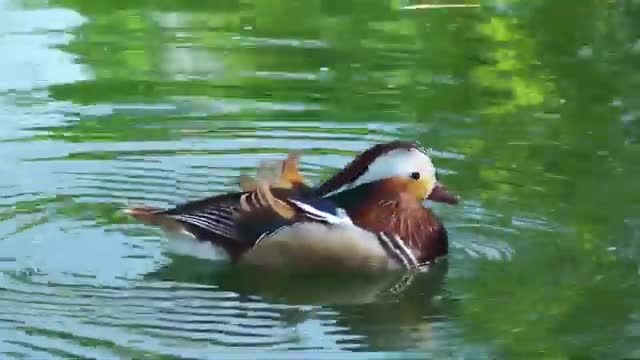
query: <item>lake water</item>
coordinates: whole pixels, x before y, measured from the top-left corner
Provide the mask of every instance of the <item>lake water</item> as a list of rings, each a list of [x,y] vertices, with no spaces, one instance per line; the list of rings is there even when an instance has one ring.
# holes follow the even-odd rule
[[[175,1],[0,0],[0,313],[0,354],[3,359],[129,358],[268,359],[487,358],[640,358],[640,191],[640,1],[486,0],[480,8],[404,9],[411,1],[275,1],[271,0]],[[201,260],[169,254],[165,235],[128,219],[119,211],[130,202],[165,206],[237,189],[237,176],[251,172],[262,159],[281,159],[290,149],[303,150],[302,169],[307,178],[317,183],[371,144],[394,139],[417,140],[431,149],[443,181],[465,200],[460,206],[432,205],[449,228],[451,243],[449,261],[423,275],[408,278],[395,273],[382,277],[289,274],[230,268],[225,262]]]

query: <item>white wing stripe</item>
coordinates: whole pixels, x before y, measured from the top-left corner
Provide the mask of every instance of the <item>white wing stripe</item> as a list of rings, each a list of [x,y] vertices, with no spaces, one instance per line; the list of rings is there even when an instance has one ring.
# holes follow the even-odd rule
[[[216,222],[213,222],[201,217],[194,215],[184,214],[172,216],[175,218],[200,227],[204,229],[220,235],[225,236],[232,238],[234,237],[234,233],[233,229]]]
[[[302,210],[306,212],[310,217],[314,217],[319,220],[323,220],[333,224],[341,224],[343,223],[352,224],[351,219],[345,215],[341,217],[319,210],[315,208],[308,204],[295,200],[290,199],[290,201],[300,208]]]
[[[196,216],[187,214],[176,216],[177,219],[202,227],[204,229],[209,230],[214,232],[227,231],[218,224]]]
[[[206,219],[209,221],[216,223],[222,223],[233,226],[234,224],[233,220],[230,215],[222,214],[212,214],[204,212],[200,212],[196,213],[190,214],[192,216],[196,216],[200,218]]]
[[[405,259],[407,259],[409,263],[410,262],[412,267],[418,266],[418,262],[413,253],[406,245],[402,239],[396,234],[393,237],[394,244],[396,245],[395,248],[402,252],[403,252]]]
[[[305,213],[306,216],[311,219],[322,221],[326,221],[327,220],[323,217],[315,215],[316,214]]]
[[[256,247],[263,240],[269,238],[271,238],[276,235],[280,232],[288,228],[290,226],[286,225],[275,229],[271,231],[268,231],[259,236],[259,237],[254,244],[253,247]]]
[[[215,208],[207,208],[202,211],[202,213],[218,216],[226,218],[231,218],[232,214],[232,209],[230,208],[219,208],[221,209]]]
[[[377,233],[377,237],[380,243],[384,250],[396,260],[399,260],[405,267],[409,268],[410,265],[406,257],[391,244],[391,240],[383,233]]]

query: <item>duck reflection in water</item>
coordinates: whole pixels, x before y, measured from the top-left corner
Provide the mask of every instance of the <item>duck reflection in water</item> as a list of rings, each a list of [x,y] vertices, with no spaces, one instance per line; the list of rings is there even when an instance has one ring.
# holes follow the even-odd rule
[[[388,351],[429,348],[433,340],[434,332],[433,325],[450,312],[450,305],[443,287],[449,265],[446,259],[439,260],[426,271],[387,272],[375,274],[358,272],[295,272],[290,269],[265,269],[258,266],[234,267],[223,261],[213,262],[185,256],[171,255],[171,262],[165,267],[147,276],[152,279],[165,281],[211,285],[210,291],[237,294],[234,300],[251,307],[258,303],[269,307],[288,328],[294,328],[310,320],[317,320],[332,323],[333,335],[345,338],[343,345],[349,348],[353,347],[366,351]]]

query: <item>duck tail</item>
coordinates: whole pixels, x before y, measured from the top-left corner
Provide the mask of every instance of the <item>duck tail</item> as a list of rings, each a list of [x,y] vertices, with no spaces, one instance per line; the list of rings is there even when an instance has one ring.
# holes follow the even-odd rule
[[[132,217],[145,224],[152,225],[159,225],[161,216],[161,215],[156,214],[161,210],[156,208],[150,207],[143,206],[139,207],[129,207],[124,209],[124,213]]]
[[[167,232],[184,233],[186,230],[182,224],[175,220],[165,215],[163,209],[144,206],[138,207],[130,207],[124,210],[125,214],[129,215],[142,223],[147,225],[158,226]]]

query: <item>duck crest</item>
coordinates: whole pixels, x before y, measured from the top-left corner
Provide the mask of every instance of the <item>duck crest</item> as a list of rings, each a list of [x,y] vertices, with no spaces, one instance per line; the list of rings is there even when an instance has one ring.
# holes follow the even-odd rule
[[[346,166],[346,167],[331,178],[319,186],[316,190],[316,194],[324,196],[342,188],[345,185],[351,183],[366,172],[371,164],[379,157],[391,151],[399,149],[405,149],[410,150],[418,147],[417,143],[396,140],[391,142],[379,144],[373,146],[363,152]]]

